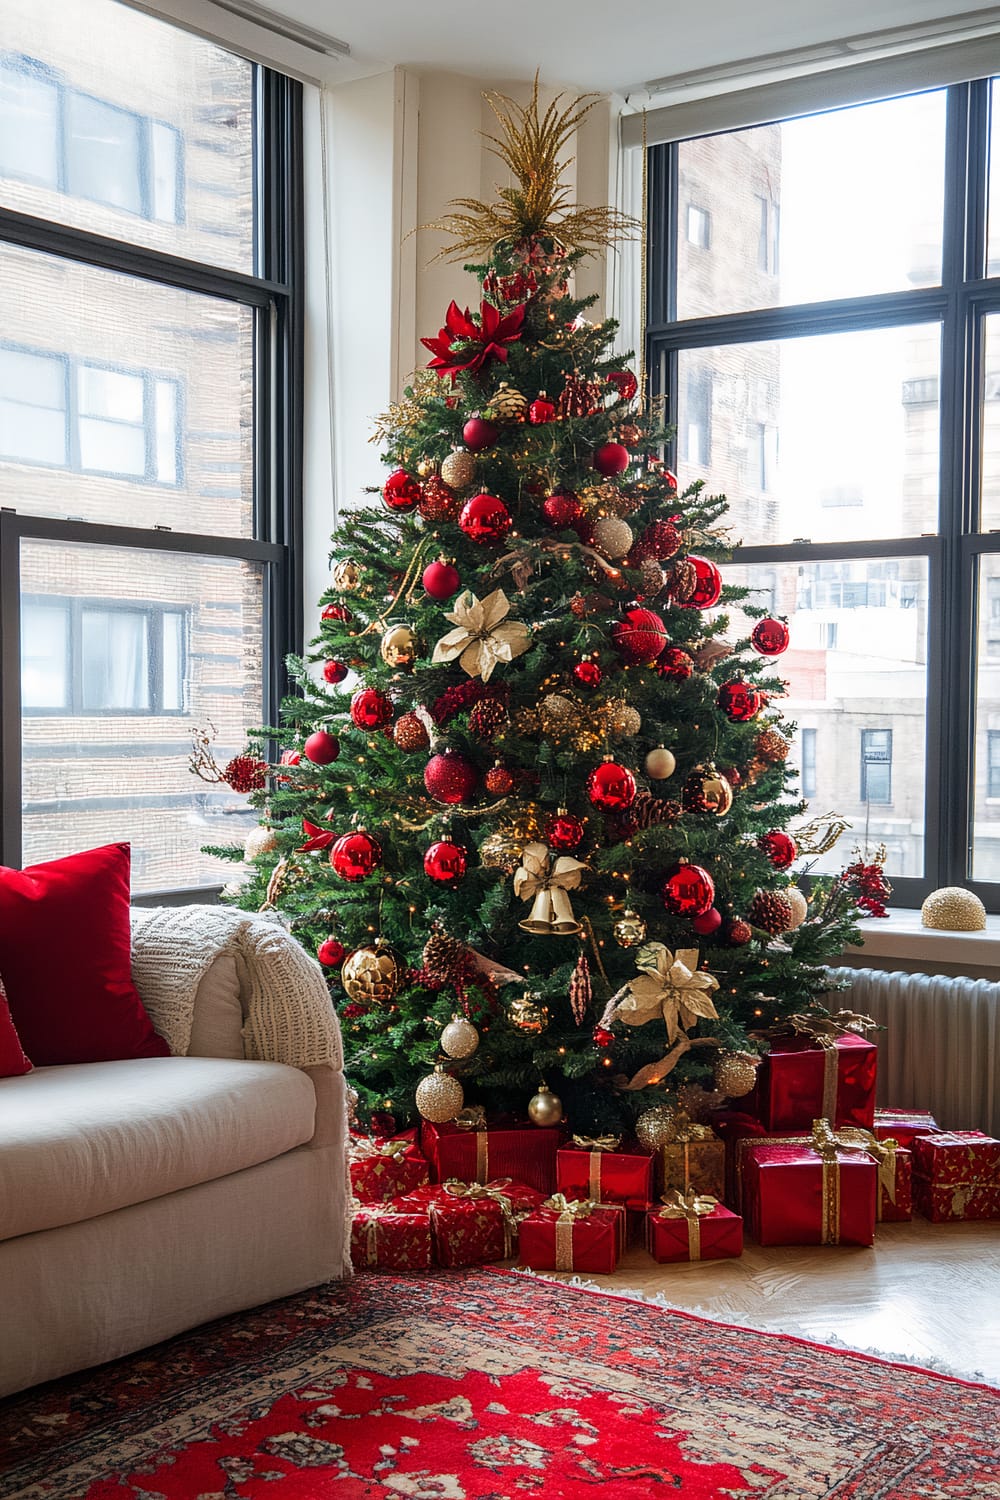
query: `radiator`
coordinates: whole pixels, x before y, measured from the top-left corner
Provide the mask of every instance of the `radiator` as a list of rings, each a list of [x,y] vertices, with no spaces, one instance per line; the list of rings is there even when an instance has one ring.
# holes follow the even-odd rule
[[[841,967],[828,970],[833,983],[848,983],[850,991],[831,992],[823,1001],[833,1010],[845,1006],[873,1017],[885,1029],[871,1035],[879,1049],[877,1099],[880,1106],[929,1109],[945,1129],[980,1129],[996,1137],[1000,1132],[1000,983],[987,980]]]

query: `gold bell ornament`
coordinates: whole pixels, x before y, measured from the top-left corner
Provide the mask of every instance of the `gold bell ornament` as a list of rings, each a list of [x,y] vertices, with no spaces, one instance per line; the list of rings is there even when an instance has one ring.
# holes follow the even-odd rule
[[[451,1075],[445,1072],[439,1063],[433,1073],[420,1081],[417,1085],[415,1099],[417,1108],[422,1117],[432,1123],[445,1123],[455,1118],[464,1105],[464,1093],[461,1083]]]
[[[391,1002],[399,991],[406,968],[390,945],[380,941],[373,946],[361,947],[350,954],[344,961],[341,972],[341,982],[349,998],[357,1003],[383,1005]]]
[[[381,638],[380,645],[380,656],[387,665],[395,669],[407,670],[413,667],[418,651],[418,643],[414,630],[409,624],[399,623],[386,629]]]
[[[533,1123],[540,1127],[546,1127],[558,1125],[563,1117],[562,1101],[548,1087],[544,1081],[539,1084],[538,1090],[529,1102],[527,1109],[528,1114]]]
[[[456,1059],[464,1059],[474,1054],[478,1047],[480,1038],[477,1029],[469,1020],[456,1014],[443,1030],[440,1041],[442,1050],[449,1056]]]
[[[585,864],[567,855],[560,855],[553,860],[546,844],[532,842],[523,847],[521,867],[514,874],[514,893],[523,900],[533,900],[530,914],[518,924],[521,929],[536,935],[577,935],[583,930],[573,914],[568,892],[580,886]]]

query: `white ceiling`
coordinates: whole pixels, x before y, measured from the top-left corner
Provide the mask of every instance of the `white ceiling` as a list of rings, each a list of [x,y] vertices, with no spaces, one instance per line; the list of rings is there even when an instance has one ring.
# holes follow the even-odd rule
[[[629,0],[620,10],[613,0],[488,0],[293,0],[263,0],[267,8],[349,44],[352,54],[343,76],[356,76],[396,65],[440,69],[499,79],[529,79],[540,66],[543,80],[603,91],[636,92],[649,80],[840,39],[977,11],[971,0],[707,0],[681,5],[675,0]]]

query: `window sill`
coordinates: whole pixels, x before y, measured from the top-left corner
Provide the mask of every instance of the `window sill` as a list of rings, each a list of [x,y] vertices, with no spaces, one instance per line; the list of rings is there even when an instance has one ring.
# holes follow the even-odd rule
[[[965,972],[1000,968],[1000,915],[987,914],[985,930],[968,932],[927,929],[922,926],[920,911],[916,909],[891,909],[888,918],[865,919],[859,924],[864,937],[863,946],[852,946],[845,950],[844,959],[849,962],[863,965],[867,959],[897,960],[905,967],[919,963],[925,966],[957,965]]]

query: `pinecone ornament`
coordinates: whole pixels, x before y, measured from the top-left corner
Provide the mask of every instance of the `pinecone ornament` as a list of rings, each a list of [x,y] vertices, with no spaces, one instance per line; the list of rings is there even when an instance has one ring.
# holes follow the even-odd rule
[[[670,570],[668,581],[668,585],[672,598],[679,604],[683,604],[693,596],[698,586],[698,574],[694,565],[687,560],[683,559],[675,562]]]
[[[470,962],[470,952],[462,941],[445,933],[437,927],[425,944],[422,955],[424,968],[436,981],[457,983],[468,973]]]
[[[639,792],[628,810],[629,815],[637,830],[660,826],[673,827],[682,814],[681,805],[675,800],[656,797],[648,792]]]
[[[755,895],[749,907],[748,916],[751,923],[774,936],[780,935],[792,926],[793,914],[791,905],[784,895],[779,892],[759,890]]]
[[[641,591],[643,598],[653,598],[662,591],[666,583],[666,576],[658,561],[652,558],[644,558],[640,564],[641,584]]]

